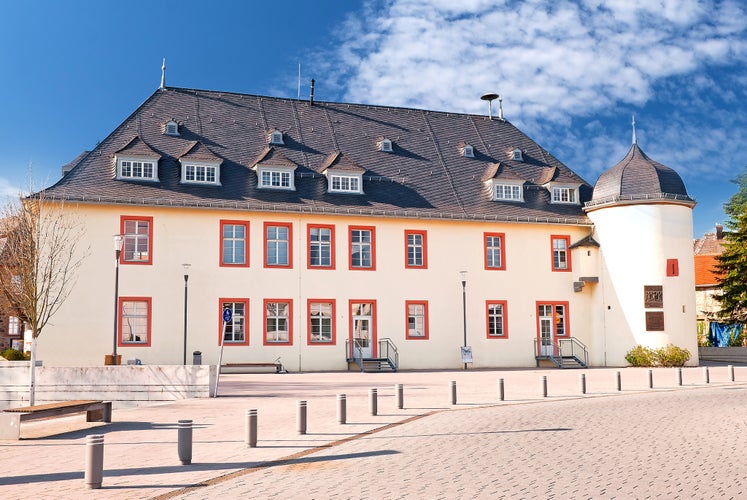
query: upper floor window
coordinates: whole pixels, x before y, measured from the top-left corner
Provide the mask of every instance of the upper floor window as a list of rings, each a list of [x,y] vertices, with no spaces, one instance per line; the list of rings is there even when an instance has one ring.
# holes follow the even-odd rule
[[[277,145],[283,145],[284,143],[283,137],[283,133],[277,130],[273,130],[270,134],[269,140],[270,144]]]
[[[264,344],[292,344],[292,301],[288,299],[265,299],[264,304],[264,319],[265,331]]]
[[[358,193],[362,193],[361,184],[361,175],[352,175],[330,174],[329,179],[329,191],[332,192]]]
[[[335,303],[334,299],[322,300],[308,299],[308,325],[309,345],[331,344],[335,344]]]
[[[152,243],[153,217],[138,217],[122,216],[120,223],[120,231],[123,237],[123,244],[120,256],[120,262],[124,264],[152,264]]]
[[[8,316],[8,336],[18,336],[21,334],[20,323],[20,319],[15,316]]]
[[[126,179],[156,181],[158,180],[157,169],[157,160],[152,160],[132,158],[121,158],[117,157],[117,179]]]
[[[505,235],[502,233],[484,233],[484,241],[485,269],[496,270],[505,270],[505,248],[504,241]]]
[[[321,268],[334,269],[335,265],[334,238],[334,226],[308,225],[308,268]]]
[[[221,257],[220,266],[243,266],[245,267],[249,265],[249,247],[248,243],[249,223],[245,221],[232,221],[220,220],[221,242]]]
[[[571,271],[571,263],[569,250],[570,244],[570,236],[556,235],[551,235],[552,249],[552,267],[553,271]]]
[[[523,201],[523,190],[521,185],[511,184],[503,184],[495,183],[493,187],[493,200]]]
[[[185,183],[208,184],[219,185],[219,167],[215,165],[209,164],[183,163],[182,174],[182,182]]]
[[[427,268],[427,235],[426,231],[405,230],[406,250],[406,259],[405,268]]]
[[[249,345],[249,336],[246,330],[248,323],[249,303],[249,299],[220,299],[220,319],[219,317],[220,330],[223,334],[222,345]],[[224,330],[223,319],[223,312],[227,309],[231,310],[232,314],[231,321],[227,322]]]
[[[264,226],[265,236],[265,267],[292,267],[291,261],[292,253],[292,243],[291,236],[292,226],[288,223],[265,222]]]
[[[507,305],[507,301],[486,301],[487,334],[487,338],[508,338],[507,321],[507,313],[506,309]]]
[[[295,189],[293,171],[289,169],[259,167],[258,170],[260,188],[269,188],[293,190]]]
[[[577,190],[571,187],[554,186],[552,189],[552,203],[563,203],[576,204],[578,199],[577,194]]]
[[[407,319],[406,339],[422,339],[426,340],[429,338],[428,325],[428,305],[427,301],[406,301]]]
[[[356,269],[375,270],[375,229],[372,227],[362,227],[352,226],[349,229],[350,257],[350,269]]]

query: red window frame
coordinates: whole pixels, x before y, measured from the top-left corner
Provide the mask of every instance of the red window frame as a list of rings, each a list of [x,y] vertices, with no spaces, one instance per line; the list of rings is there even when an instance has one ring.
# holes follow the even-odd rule
[[[307,301],[307,344],[310,346],[325,346],[336,345],[336,299],[321,299],[309,298]],[[312,328],[310,311],[312,303],[324,303],[331,304],[331,341],[316,341],[312,340]]]
[[[268,346],[278,345],[283,346],[293,346],[293,300],[285,298],[266,298],[263,302],[263,345]],[[288,342],[270,341],[267,340],[267,303],[288,303]]]
[[[288,269],[293,268],[293,248],[292,227],[292,223],[280,222],[264,222],[263,229],[264,262],[264,268],[283,268]],[[267,231],[269,227],[284,227],[288,229],[288,264],[268,264],[267,239]]]
[[[119,263],[122,265],[152,265],[153,261],[153,217],[145,216],[128,216],[122,215],[120,218],[120,234],[123,239],[123,246],[119,258]],[[125,253],[126,236],[125,231],[125,221],[148,222],[148,259],[140,261],[131,260],[129,261],[124,259]]]
[[[503,300],[486,300],[486,338],[491,339],[509,339],[507,301]],[[492,335],[490,328],[490,305],[501,305],[503,310],[502,317],[502,327],[503,335]]]
[[[405,338],[408,340],[429,340],[429,322],[428,301],[424,300],[405,300]],[[420,305],[424,306],[424,336],[412,336],[409,332],[409,305]]]
[[[152,343],[152,297],[140,297],[126,296],[124,297],[119,297],[117,316],[118,316],[117,321],[118,325],[117,330],[117,343],[118,347],[150,347]],[[147,303],[147,341],[142,343],[130,342],[123,342],[122,316],[123,304],[126,302],[143,302]]]
[[[550,235],[551,243],[550,247],[551,251],[551,267],[553,272],[572,272],[572,262],[570,246],[570,235]],[[565,250],[567,267],[565,268],[559,268],[555,266],[555,261],[554,257],[555,253],[555,249],[554,242],[557,240],[564,240],[566,244]]]
[[[410,230],[406,229],[404,232],[405,258],[405,268],[414,269],[428,269],[427,230]],[[422,238],[422,265],[413,265],[409,263],[409,235],[420,235]]]
[[[505,270],[506,268],[505,233],[485,232],[483,239],[483,245],[484,267],[485,270]],[[501,245],[500,250],[501,266],[489,266],[488,257],[488,237],[496,237],[500,239]]]
[[[376,271],[376,228],[373,226],[348,226],[349,264],[349,270]],[[356,230],[367,230],[371,232],[371,266],[369,267],[353,266],[353,249],[352,232]]]
[[[250,341],[249,323],[250,315],[250,300],[247,298],[218,298],[218,326],[218,345],[229,346],[250,346]],[[245,338],[243,342],[225,342],[222,337],[223,335],[223,302],[240,303],[244,303],[244,334]]]
[[[313,224],[309,224],[307,227],[307,269],[325,269],[334,270],[336,266],[335,239],[335,226],[331,225]],[[330,258],[331,262],[329,266],[317,265],[312,265],[311,260],[311,229],[330,229]]]
[[[536,335],[539,342],[541,336],[540,325],[540,320],[539,309],[540,305],[548,305],[552,306],[553,316],[554,321],[553,328],[553,340],[557,337],[568,338],[570,337],[570,324],[569,301],[536,301],[535,307],[536,321]],[[564,319],[565,323],[564,333],[560,335],[557,334],[555,324],[557,321],[557,306],[564,306],[565,311]]]
[[[249,256],[250,258],[249,249],[249,233],[250,225],[249,221],[233,220],[220,220],[220,231],[219,235],[220,241],[219,267],[249,267],[250,265]],[[245,233],[244,244],[244,263],[239,264],[233,263],[227,263],[223,261],[224,253],[224,238],[223,233],[225,225],[243,225]]]

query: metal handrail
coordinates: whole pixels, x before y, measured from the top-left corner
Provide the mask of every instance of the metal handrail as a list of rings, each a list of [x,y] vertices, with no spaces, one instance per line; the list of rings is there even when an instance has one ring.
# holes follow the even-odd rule
[[[362,360],[363,358],[362,349],[358,342],[355,342],[351,345],[350,341],[347,338],[345,341],[346,348],[346,352],[349,360],[352,359],[362,372],[363,366]]]
[[[398,351],[396,346],[390,338],[382,338],[378,340],[379,356],[381,358],[386,358],[387,360],[392,366],[394,370],[398,370],[398,364],[399,356]]]
[[[552,359],[557,364],[562,363],[563,357],[574,357],[582,362],[586,366],[588,366],[588,352],[586,346],[575,337],[568,337],[570,338],[558,339],[557,343],[546,344],[545,347],[552,346],[552,354],[543,354],[541,345],[535,337],[534,341],[535,351],[535,356],[539,358],[544,357]]]

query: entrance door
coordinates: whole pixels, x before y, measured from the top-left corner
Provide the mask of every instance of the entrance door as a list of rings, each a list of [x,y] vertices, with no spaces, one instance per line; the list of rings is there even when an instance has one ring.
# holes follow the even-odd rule
[[[557,355],[558,353],[555,347],[560,338],[564,338],[567,336],[566,325],[566,313],[567,307],[566,303],[538,303],[538,325],[539,355],[544,356],[548,356]]]
[[[354,350],[353,354],[355,358],[357,352],[360,352],[363,358],[371,358],[375,356],[375,332],[373,327],[374,317],[374,304],[371,302],[351,302],[351,344]]]

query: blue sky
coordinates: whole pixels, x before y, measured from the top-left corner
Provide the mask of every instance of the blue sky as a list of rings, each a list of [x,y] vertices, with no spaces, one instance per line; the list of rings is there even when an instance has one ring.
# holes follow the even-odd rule
[[[316,100],[355,102],[471,113],[487,112],[479,96],[489,91],[501,94],[505,117],[591,183],[623,157],[631,145],[631,116],[636,115],[638,145],[652,158],[677,170],[698,203],[694,212],[696,237],[725,221],[722,206],[737,189],[731,181],[747,166],[747,6],[742,1],[692,0],[338,0],[254,1],[132,0],[125,2],[71,0],[65,1],[4,2],[0,22],[0,193],[15,194],[29,185],[29,170],[38,189],[59,179],[61,166],[102,140],[160,85],[162,57],[167,59],[166,84],[174,86],[297,98],[301,64],[301,98],[308,98],[309,79],[316,79]]]

